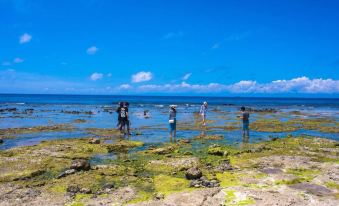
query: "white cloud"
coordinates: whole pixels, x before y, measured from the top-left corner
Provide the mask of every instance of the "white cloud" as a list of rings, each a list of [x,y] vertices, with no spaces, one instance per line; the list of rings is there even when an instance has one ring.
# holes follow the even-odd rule
[[[248,31],[246,32],[238,33],[234,33],[225,38],[225,41],[238,41],[246,38],[250,36],[251,34],[252,33]]]
[[[123,84],[119,86],[119,89],[130,89],[133,87],[131,85],[127,84]]]
[[[268,94],[285,93],[316,93],[339,94],[339,80],[327,79],[310,79],[307,77],[299,77],[288,80],[277,80],[267,83],[259,83],[255,81],[242,80],[236,83],[227,85],[215,83],[203,84],[190,84],[183,82],[180,84],[170,84],[156,85],[152,84],[139,86],[137,89],[142,92],[170,92],[177,93],[184,92],[207,93],[218,93],[222,92],[229,93],[251,93],[255,94],[262,93]]]
[[[170,32],[164,35],[163,38],[164,39],[169,39],[181,37],[185,34],[181,31],[177,31],[179,32]]]
[[[97,47],[93,46],[91,47],[86,50],[87,54],[92,55],[96,54],[99,49]]]
[[[21,63],[25,60],[23,59],[18,57],[14,59],[13,62],[16,63]]]
[[[189,73],[185,74],[182,78],[182,80],[184,80],[185,81],[189,79],[192,74],[193,73]]]
[[[93,73],[90,77],[91,80],[95,81],[100,79],[103,78],[103,74],[101,73],[95,73],[97,72]]]
[[[214,43],[216,44],[212,45],[211,49],[214,50],[219,48],[220,47],[220,43]]]
[[[132,76],[132,82],[136,83],[141,82],[143,82],[151,80],[153,76],[154,75],[150,72],[148,72],[142,71],[137,73],[133,75]]]
[[[22,44],[30,42],[32,38],[32,36],[27,33],[24,33],[21,37],[20,35],[19,42],[21,44]]]
[[[220,41],[216,43],[211,46],[211,50],[214,50],[219,48],[226,42],[231,42],[238,41],[248,38],[251,34],[251,32],[249,31],[245,32],[239,33],[234,33],[228,36],[221,41]]]
[[[175,93],[186,92],[197,92],[204,93],[215,92],[220,91],[223,85],[215,83],[205,84],[207,85],[193,84],[189,84],[185,82],[183,82],[179,84],[174,84],[154,85],[153,84],[147,85],[143,85],[138,87],[139,91],[154,92],[171,92]]]

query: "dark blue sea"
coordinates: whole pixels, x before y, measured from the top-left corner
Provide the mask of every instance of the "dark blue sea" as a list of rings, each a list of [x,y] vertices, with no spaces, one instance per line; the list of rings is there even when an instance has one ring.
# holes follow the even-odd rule
[[[188,96],[125,96],[113,95],[115,96],[107,95],[57,95],[35,94],[0,94],[0,103],[4,104],[8,103],[41,104],[76,104],[99,105],[117,104],[117,102],[123,101],[127,101],[133,104],[200,104],[204,101],[206,101],[211,105],[233,105],[240,106],[244,105],[253,106],[302,106],[325,107],[339,108],[339,98],[280,98],[258,97],[210,97]]]

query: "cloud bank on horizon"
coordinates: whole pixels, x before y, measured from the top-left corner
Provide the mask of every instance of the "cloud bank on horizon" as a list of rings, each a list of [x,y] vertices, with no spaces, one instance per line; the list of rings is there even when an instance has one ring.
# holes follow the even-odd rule
[[[54,93],[91,94],[146,94],[150,93],[163,94],[269,94],[339,94],[339,80],[317,78],[313,79],[304,76],[286,80],[275,80],[270,82],[264,83],[251,80],[244,80],[231,84],[210,83],[206,84],[191,84],[184,81],[180,83],[150,84],[144,83],[152,79],[153,75],[151,72],[139,72],[131,76],[131,82],[115,86],[111,85],[103,87],[94,84],[90,85],[85,80],[76,82],[59,79],[48,76],[26,73],[17,72],[14,70],[7,70],[5,71],[0,71],[0,90],[9,92],[20,91],[24,93]],[[88,78],[93,82],[104,80],[106,78],[110,78],[109,74],[105,76],[104,74],[95,72]],[[187,73],[182,79],[188,79],[191,73]]]
[[[238,1],[198,2],[193,0],[151,1],[152,9],[142,1],[99,1],[85,0],[80,4],[76,1],[4,1],[0,1],[0,16],[4,23],[0,27],[0,93],[56,93],[79,94],[142,94],[223,95],[232,94],[260,96],[279,95],[339,97],[339,34],[338,19],[339,1],[322,2],[302,0],[298,1],[288,0],[274,3],[269,0],[247,1],[246,4]]]

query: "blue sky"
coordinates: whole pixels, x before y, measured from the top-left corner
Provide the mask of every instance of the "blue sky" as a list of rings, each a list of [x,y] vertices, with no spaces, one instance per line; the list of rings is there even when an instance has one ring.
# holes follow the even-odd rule
[[[287,95],[298,96],[339,96],[339,1],[333,0],[284,0],[278,1],[262,0],[254,1],[248,0],[164,1],[158,0],[84,1],[0,0],[0,93],[56,93],[79,94],[159,94],[257,96]]]

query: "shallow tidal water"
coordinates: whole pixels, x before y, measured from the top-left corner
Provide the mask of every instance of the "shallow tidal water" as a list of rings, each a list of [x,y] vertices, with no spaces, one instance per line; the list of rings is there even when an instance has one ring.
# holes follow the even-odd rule
[[[39,132],[24,134],[17,134],[15,138],[7,139],[0,145],[0,149],[7,149],[19,146],[24,146],[37,144],[42,141],[65,138],[95,137],[89,133],[88,128],[103,128],[111,129],[117,127],[117,115],[115,111],[118,100],[130,102],[130,117],[132,132],[130,139],[145,142],[146,145],[163,143],[169,141],[168,124],[168,113],[170,104],[177,104],[177,124],[193,125],[196,120],[194,113],[199,111],[200,103],[205,100],[209,102],[207,119],[213,121],[207,125],[217,128],[206,130],[193,128],[177,129],[177,139],[190,139],[203,133],[207,135],[223,135],[223,140],[217,140],[228,144],[237,144],[242,142],[242,137],[240,129],[230,131],[218,128],[218,127],[241,122],[237,117],[240,106],[246,106],[257,110],[272,109],[276,112],[252,112],[250,118],[250,123],[260,119],[278,119],[283,122],[293,118],[332,118],[337,124],[339,117],[339,99],[304,99],[272,98],[235,98],[191,97],[141,97],[95,96],[49,95],[0,95],[0,109],[16,108],[16,111],[5,111],[0,113],[0,129],[17,128],[26,128],[40,126],[64,124],[73,126],[75,130],[69,131]],[[292,132],[267,132],[251,131],[249,142],[257,142],[267,140],[272,137],[283,137],[289,134],[298,135],[315,136],[339,140],[339,134],[323,132],[316,130],[309,130],[302,129]],[[149,111],[150,118],[144,118],[143,113],[145,109]],[[115,142],[116,137],[107,141]],[[294,111],[301,112],[293,115]],[[77,124],[78,119],[83,120]]]

